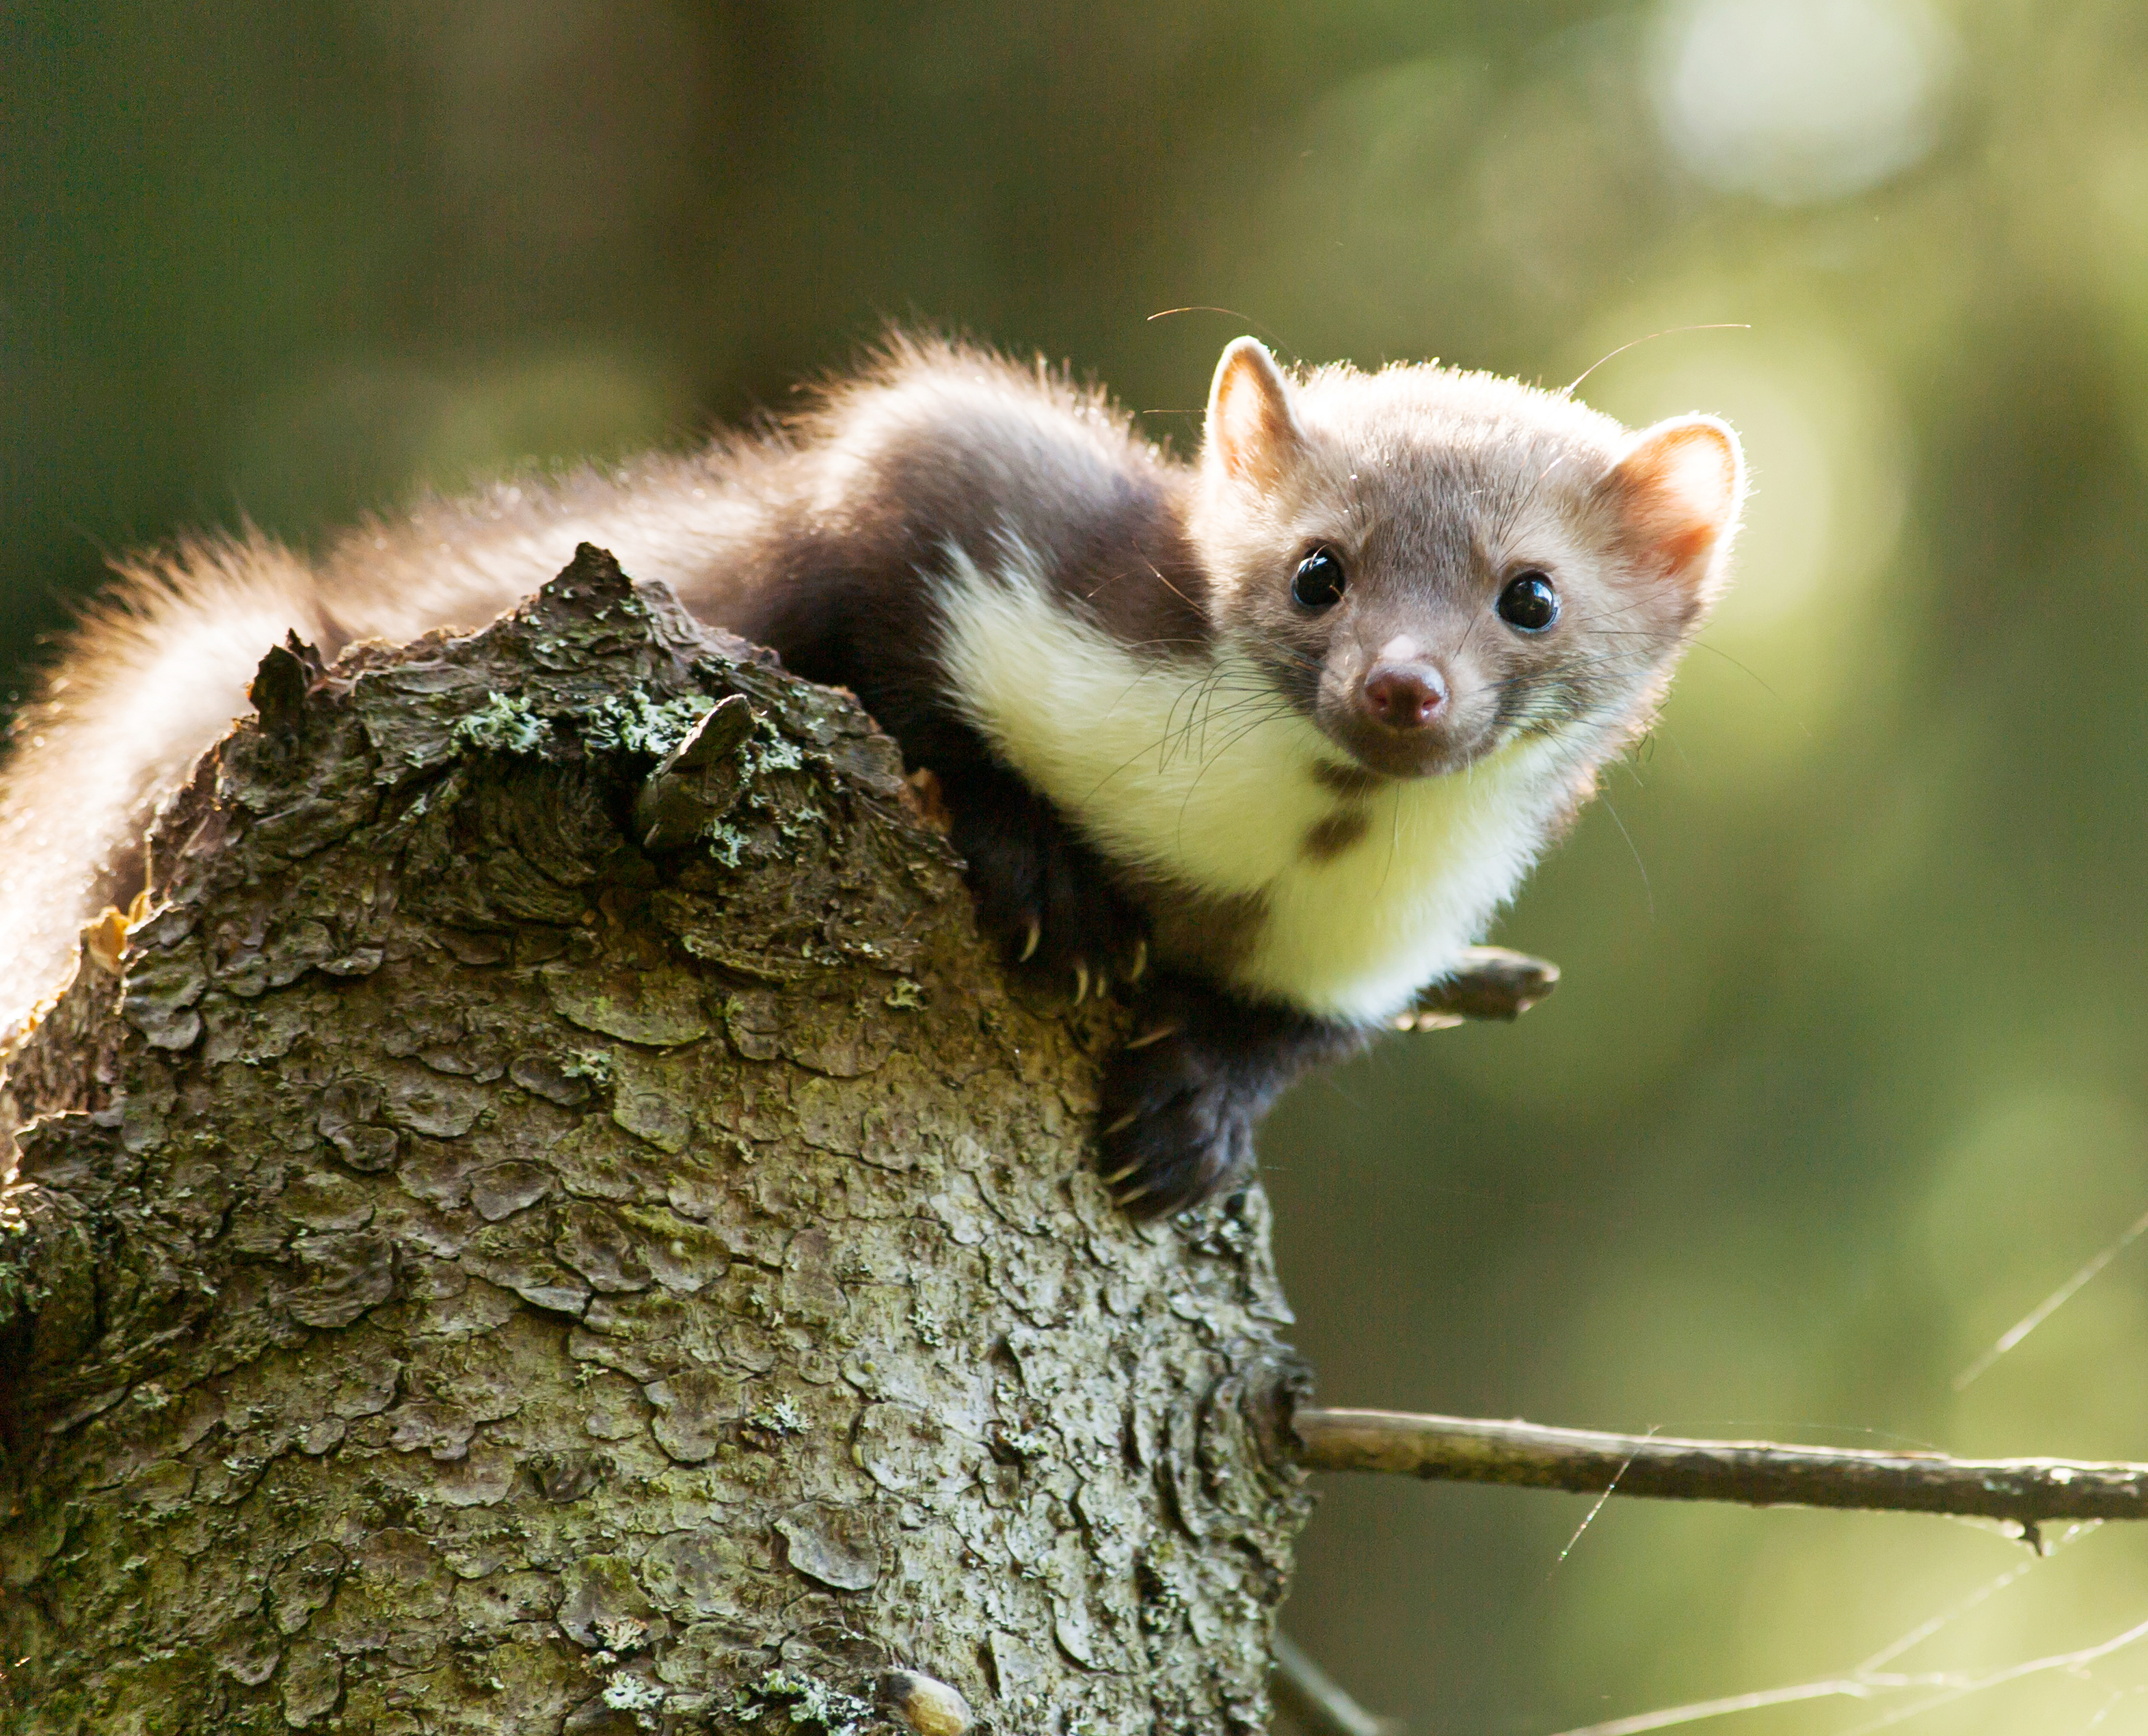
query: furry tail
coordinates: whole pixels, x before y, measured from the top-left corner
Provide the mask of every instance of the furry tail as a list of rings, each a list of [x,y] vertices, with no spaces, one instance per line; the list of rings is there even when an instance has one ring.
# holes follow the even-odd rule
[[[588,468],[559,478],[504,484],[461,501],[434,501],[398,522],[371,521],[329,547],[318,567],[261,534],[190,539],[168,554],[123,563],[118,584],[84,615],[41,692],[18,718],[0,776],[0,1053],[16,1023],[68,979],[82,926],[110,904],[126,906],[143,883],[142,836],[155,807],[248,704],[248,688],[262,655],[293,630],[332,660],[352,640],[374,636],[400,643],[436,626],[478,627],[557,574],[584,539],[613,549],[634,577],[668,580],[699,613],[750,631],[787,487],[784,447],[775,439],[728,443],[685,458],[652,458],[612,473]]]
[[[70,978],[81,927],[111,902],[125,906],[142,886],[143,831],[156,803],[182,780],[198,756],[248,706],[248,686],[263,655],[290,630],[315,643],[332,637],[312,570],[296,554],[258,535],[188,542],[169,554],[123,564],[120,583],[84,614],[42,690],[14,720],[9,752],[0,770],[0,1050],[16,1026]]]

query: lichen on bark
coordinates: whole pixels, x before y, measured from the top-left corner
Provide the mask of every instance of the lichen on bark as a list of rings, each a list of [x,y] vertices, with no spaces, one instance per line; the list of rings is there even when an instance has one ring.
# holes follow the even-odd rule
[[[952,1683],[995,1732],[1264,1729],[1269,1630],[1307,1498],[1278,1442],[1277,1403],[1296,1383],[1258,1188],[1164,1227],[1137,1227],[1113,1212],[1086,1162],[1097,1064],[1118,1016],[1011,984],[977,941],[955,860],[907,798],[896,750],[845,695],[800,683],[588,549],[543,593],[484,632],[352,651],[326,672],[295,645],[264,662],[256,704],[159,819],[152,906],[110,972],[91,962],[8,1067],[0,1121],[18,1130],[21,1166],[0,1212],[0,1723],[11,1732],[668,1732],[904,1728],[878,1685],[894,1670]]]

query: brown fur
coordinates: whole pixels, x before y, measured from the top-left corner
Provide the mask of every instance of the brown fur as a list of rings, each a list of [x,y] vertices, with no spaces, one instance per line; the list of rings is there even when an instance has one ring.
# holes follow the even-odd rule
[[[1306,831],[1302,846],[1307,855],[1319,860],[1336,857],[1363,840],[1371,826],[1371,817],[1363,809],[1347,808],[1336,810]]]
[[[800,416],[695,451],[499,485],[354,528],[312,562],[260,535],[198,539],[123,563],[16,722],[0,784],[0,1031],[65,977],[83,923],[141,886],[140,839],[151,810],[238,713],[261,653],[293,630],[332,658],[352,642],[481,625],[561,569],[583,540],[610,548],[635,578],[668,581],[697,614],[778,648],[799,674],[854,686],[911,758],[937,770],[986,916],[1016,943],[1041,908],[1054,960],[1126,950],[1147,930],[1167,961],[1223,981],[1256,946],[1265,897],[1205,887],[1114,856],[1008,767],[950,702],[930,587],[951,557],[1036,572],[1059,610],[1101,630],[1137,663],[1200,669],[1224,637],[1251,655],[1269,692],[1224,695],[1231,705],[1282,705],[1317,723],[1331,746],[1310,775],[1348,802],[1469,763],[1498,741],[1564,732],[1575,744],[1562,789],[1578,806],[1603,755],[1646,723],[1677,651],[1718,585],[1739,487],[1735,444],[1719,425],[1690,421],[1635,437],[1579,405],[1505,381],[1432,368],[1322,369],[1287,382],[1251,339],[1232,345],[1217,374],[1202,459],[1188,466],[1137,435],[1125,412],[1055,374],[963,345],[898,336],[862,372],[826,386]],[[1393,740],[1367,725],[1358,698],[1367,669],[1399,635],[1424,642],[1453,677],[1453,718],[1416,739]],[[1520,560],[1556,563],[1569,629],[1534,643],[1484,626],[1488,602]],[[1337,549],[1351,569],[1343,605],[1312,615],[1290,601],[1289,573],[1310,545]],[[1363,825],[1351,806],[1297,830],[1310,856],[1347,854]]]

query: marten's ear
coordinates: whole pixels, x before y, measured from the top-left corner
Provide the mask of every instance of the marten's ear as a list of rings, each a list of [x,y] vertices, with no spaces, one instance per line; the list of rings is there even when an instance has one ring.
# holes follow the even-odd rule
[[[1702,604],[1710,600],[1720,583],[1721,559],[1736,529],[1746,484],[1739,442],[1727,424],[1712,416],[1694,415],[1664,421],[1633,435],[1602,487],[1618,507],[1629,545],[1644,564],[1681,580]]]
[[[1302,437],[1292,406],[1290,388],[1267,349],[1252,336],[1237,339],[1224,350],[1212,381],[1207,415],[1204,459],[1229,476],[1262,487],[1271,487],[1282,478],[1297,455]]]

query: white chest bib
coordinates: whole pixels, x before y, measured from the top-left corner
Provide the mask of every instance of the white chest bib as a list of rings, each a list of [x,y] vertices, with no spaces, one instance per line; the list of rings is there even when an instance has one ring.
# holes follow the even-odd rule
[[[1520,743],[1456,775],[1388,784],[1363,800],[1342,799],[1317,780],[1316,768],[1343,757],[1243,654],[1223,646],[1208,660],[1146,661],[1052,604],[1035,577],[1016,567],[996,581],[958,555],[941,589],[949,686],[964,712],[1012,766],[1074,820],[1104,855],[1215,896],[1257,895],[1267,914],[1235,978],[1244,987],[1329,1016],[1373,1021],[1398,1011],[1477,940],[1532,863],[1558,803],[1556,744]],[[1307,835],[1347,806],[1369,822],[1357,840],[1332,855],[1307,850]]]

